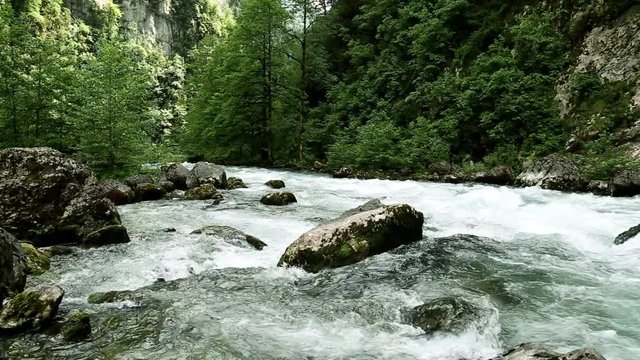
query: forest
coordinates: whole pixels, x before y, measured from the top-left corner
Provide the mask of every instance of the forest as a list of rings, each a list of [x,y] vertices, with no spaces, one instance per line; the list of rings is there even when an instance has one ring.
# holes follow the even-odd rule
[[[609,179],[615,171],[639,166],[615,134],[633,126],[640,113],[631,103],[633,85],[623,81],[608,81],[589,71],[570,73],[579,53],[578,45],[589,30],[632,6],[633,1],[614,1],[603,11],[581,21],[571,14],[591,9],[585,0],[543,3],[531,1],[419,0],[284,0],[245,0],[228,5],[209,0],[174,3],[173,16],[186,24],[172,54],[121,31],[121,11],[116,3],[94,8],[90,21],[74,18],[62,0],[0,0],[0,148],[48,146],[76,156],[104,176],[121,176],[138,170],[140,164],[173,160],[202,159],[223,164],[310,168],[314,165],[334,169],[346,165],[367,170],[419,172],[444,160],[470,172],[504,164],[518,170],[535,159],[556,152],[573,157],[590,179]],[[567,105],[559,100],[560,87]]]

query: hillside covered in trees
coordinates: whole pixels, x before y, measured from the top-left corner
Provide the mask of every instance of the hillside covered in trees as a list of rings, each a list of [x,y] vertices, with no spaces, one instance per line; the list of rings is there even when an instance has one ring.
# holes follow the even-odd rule
[[[535,1],[414,0],[390,1],[247,0],[231,3],[208,0],[163,2],[156,9],[147,2],[34,0],[0,0],[0,146],[49,146],[77,156],[105,175],[128,173],[143,163],[191,157],[227,164],[338,168],[345,165],[360,169],[418,173],[444,160],[466,171],[478,171],[502,164],[518,170],[535,159],[554,153],[564,153],[575,160],[588,178],[606,180],[622,169],[639,167],[640,103],[637,36],[640,10],[635,1],[610,1],[565,0],[540,3]],[[150,30],[146,18],[156,16],[155,27]]]

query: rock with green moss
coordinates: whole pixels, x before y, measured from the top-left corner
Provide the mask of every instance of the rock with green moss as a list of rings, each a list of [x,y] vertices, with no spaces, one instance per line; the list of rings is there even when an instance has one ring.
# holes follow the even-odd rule
[[[302,235],[288,247],[279,262],[278,266],[286,265],[300,267],[309,272],[317,272],[324,269],[338,267],[356,263],[367,258],[419,240],[422,238],[423,214],[408,205],[390,205],[340,218],[321,225]]]
[[[167,192],[167,191],[158,185],[149,183],[138,184],[134,189],[135,197],[136,202],[144,201],[154,201],[162,199]]]
[[[38,331],[43,329],[47,324],[51,322],[56,315],[61,301],[64,295],[64,291],[60,287],[54,286],[38,286],[40,287],[30,288],[15,296],[7,302],[0,313],[0,333],[9,334],[14,334],[23,331],[33,330]]]
[[[227,189],[229,190],[233,190],[243,188],[247,188],[246,184],[244,183],[242,179],[234,177],[230,177],[227,181]]]
[[[50,269],[50,257],[47,253],[36,248],[32,245],[27,243],[21,243],[22,248],[27,260],[27,267],[29,274],[36,276],[41,275]]]
[[[436,332],[449,332],[458,333],[466,330],[481,317],[481,309],[474,304],[464,300],[452,297],[447,297],[443,298],[435,299],[414,308],[404,314],[405,321],[424,330],[427,335]]]
[[[261,198],[260,203],[271,206],[285,206],[297,202],[295,195],[289,192],[277,192],[271,193],[266,195]]]
[[[0,227],[0,307],[4,298],[16,293],[21,292],[25,287],[27,275],[27,261],[24,252],[17,239],[11,234]]]
[[[186,200],[222,200],[223,198],[214,185],[210,184],[206,184],[186,191],[184,198]]]
[[[208,226],[194,231],[191,234],[200,234],[219,238],[228,243],[241,247],[249,247],[258,250],[262,250],[268,245],[257,238],[234,228],[226,226]]]
[[[131,242],[125,227],[121,225],[113,225],[101,229],[90,234],[86,238],[82,244],[83,247],[90,248],[113,244],[119,244]]]
[[[270,180],[264,184],[268,186],[269,187],[275,189],[282,189],[286,187],[285,182],[282,180]]]
[[[90,315],[86,313],[82,312],[77,312],[70,316],[65,322],[62,327],[62,335],[65,340],[71,342],[77,342],[81,341],[86,340],[90,337],[91,333],[91,328]]]

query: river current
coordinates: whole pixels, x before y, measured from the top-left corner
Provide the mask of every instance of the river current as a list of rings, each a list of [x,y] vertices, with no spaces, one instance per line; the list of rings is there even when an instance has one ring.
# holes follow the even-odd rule
[[[566,194],[534,188],[521,189],[478,185],[460,185],[399,181],[334,179],[321,175],[259,169],[230,167],[227,175],[241,177],[250,188],[222,192],[226,199],[220,206],[208,207],[209,202],[160,201],[121,206],[119,212],[133,240],[130,244],[100,248],[54,258],[50,272],[30,282],[61,285],[66,291],[61,312],[86,311],[92,315],[93,341],[73,345],[38,334],[0,341],[9,356],[39,359],[422,359],[434,360],[489,359],[507,347],[524,342],[540,342],[562,352],[585,346],[597,347],[608,360],[640,360],[640,237],[620,246],[613,246],[614,236],[640,222],[640,198],[618,199],[580,194]],[[286,247],[305,231],[375,197],[386,203],[408,203],[425,214],[424,240],[371,258],[354,265],[313,274],[297,269],[276,268],[276,263]],[[463,332],[428,335],[403,321],[403,313],[410,308],[443,296],[461,297],[482,309],[481,315]],[[191,235],[192,231],[207,225],[229,225],[261,239],[269,246],[260,252],[205,235]],[[283,179],[300,202],[286,207],[268,207],[259,203],[260,197],[270,191],[264,184],[269,179]],[[142,289],[136,299],[95,306],[87,303],[87,296],[95,292]],[[168,283],[152,285],[161,277]],[[176,228],[174,233],[162,232],[166,228]]]

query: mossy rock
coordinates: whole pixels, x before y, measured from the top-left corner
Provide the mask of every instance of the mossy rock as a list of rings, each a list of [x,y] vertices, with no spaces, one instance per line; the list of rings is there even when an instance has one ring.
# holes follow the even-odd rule
[[[28,243],[21,243],[22,248],[27,260],[27,268],[30,275],[38,276],[43,274],[50,269],[50,257],[47,253],[36,248],[32,245]]]
[[[293,203],[297,203],[297,199],[296,199],[295,195],[289,192],[277,192],[275,193],[271,193],[264,196],[260,200],[262,204],[272,206],[285,206]]]
[[[184,198],[186,200],[193,200],[191,201],[200,200],[222,200],[223,198],[214,185],[210,184],[206,184],[186,191]]]
[[[243,188],[247,188],[246,184],[244,183],[242,179],[234,177],[232,177],[227,180],[227,190],[233,190]]]
[[[4,307],[0,313],[0,333],[13,334],[27,330],[34,330],[39,331],[54,318],[58,310],[59,305],[64,295],[64,291],[58,287],[48,287],[43,286],[29,289],[28,289],[12,298]]]
[[[271,180],[267,182],[264,184],[271,188],[276,189],[282,189],[286,187],[285,182],[282,180]]]
[[[167,192],[166,190],[157,185],[149,183],[141,183],[143,184],[138,184],[138,186],[134,188],[135,198],[136,202],[145,201],[154,201],[162,199]]]
[[[87,302],[90,304],[97,304],[112,303],[125,300],[133,293],[130,291],[111,291],[107,292],[101,292],[88,295]]]
[[[77,312],[69,317],[69,318],[65,323],[62,328],[62,335],[65,340],[71,342],[77,342],[81,341],[86,340],[90,337],[92,331],[91,326],[90,318],[89,314],[82,312]]]

